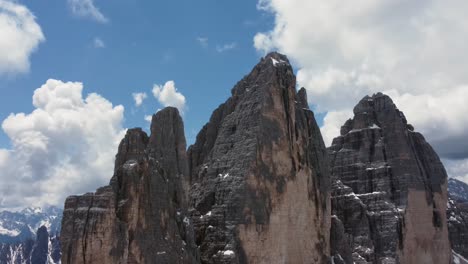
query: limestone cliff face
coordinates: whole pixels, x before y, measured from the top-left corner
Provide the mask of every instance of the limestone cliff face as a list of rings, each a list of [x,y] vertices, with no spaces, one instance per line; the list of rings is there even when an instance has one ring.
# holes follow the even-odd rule
[[[232,89],[232,96],[213,113],[210,120],[198,135],[196,142],[189,150],[190,176],[191,180],[190,199],[193,209],[191,213],[196,233],[196,242],[200,247],[201,263],[328,263],[329,249],[330,207],[329,173],[326,150],[312,111],[308,107],[304,88],[296,93],[296,82],[293,70],[285,56],[271,52],[251,72]]]
[[[111,180],[110,185],[99,189],[94,193],[70,197],[66,200],[61,233],[62,263],[197,263],[198,259],[190,223],[186,215],[187,209],[187,195],[185,185],[188,168],[183,124],[176,108],[166,108],[153,116],[150,138],[140,129],[130,129],[120,144],[116,158],[114,175]]]
[[[389,97],[380,93],[370,97],[364,97],[354,109],[354,118],[349,120],[343,125],[340,136],[334,139],[329,151],[332,177],[334,182],[332,196],[332,213],[343,225],[343,232],[331,230],[338,238],[332,241],[332,251],[335,263],[352,263],[350,257],[357,263],[450,263],[451,251],[448,236],[446,216],[447,194],[447,176],[444,168],[437,155],[421,134],[413,131],[413,127],[407,123],[403,113],[399,111]],[[343,242],[348,246],[343,248]]]

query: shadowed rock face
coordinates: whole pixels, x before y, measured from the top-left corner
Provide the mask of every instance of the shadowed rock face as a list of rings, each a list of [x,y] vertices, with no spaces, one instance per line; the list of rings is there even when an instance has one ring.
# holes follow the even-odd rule
[[[389,97],[380,93],[369,97],[364,97],[354,109],[354,118],[349,120],[343,125],[340,136],[334,139],[329,151],[332,177],[334,181],[332,195],[332,212],[343,224],[343,232],[331,230],[341,239],[332,240],[332,250],[335,259],[346,259],[345,263],[351,263],[350,257],[357,263],[450,263],[451,253],[448,237],[446,216],[447,192],[447,176],[444,168],[437,155],[421,134],[413,131],[413,127],[407,123],[403,113],[399,111]],[[343,248],[343,237],[347,240],[351,250]]]
[[[186,145],[182,121],[176,108],[166,108],[153,116],[150,138],[140,129],[130,129],[120,144],[116,158],[114,175],[110,181],[110,185],[99,189],[94,193],[70,197],[66,200],[61,233],[62,253],[62,263],[196,263],[198,259],[193,239],[193,231],[186,215],[187,196],[184,181],[187,174]]]
[[[232,96],[215,110],[209,121],[198,134],[196,142],[189,150],[190,175],[191,181],[190,202],[193,209],[191,213],[196,233],[196,242],[200,249],[202,263],[327,263],[329,251],[330,206],[329,201],[329,174],[326,150],[312,111],[308,108],[305,88],[296,93],[296,80],[287,58],[277,53],[270,53],[254,69],[232,89]]]

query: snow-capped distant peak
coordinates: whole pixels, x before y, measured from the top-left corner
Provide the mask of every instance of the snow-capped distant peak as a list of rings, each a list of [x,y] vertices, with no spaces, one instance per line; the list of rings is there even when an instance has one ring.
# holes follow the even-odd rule
[[[465,183],[459,180],[452,178],[451,177],[448,181],[448,191],[451,198],[461,201],[466,202],[468,202],[468,184]]]
[[[42,226],[46,227],[50,234],[55,235],[60,231],[60,227],[62,215],[62,210],[54,207],[49,208],[32,207],[13,212],[9,211],[4,211],[0,212],[0,243],[5,242],[9,242],[22,241],[26,239],[35,238],[37,230]]]
[[[43,212],[41,211],[43,211],[41,207],[29,207],[24,209],[20,212],[22,212],[26,214],[39,214]]]

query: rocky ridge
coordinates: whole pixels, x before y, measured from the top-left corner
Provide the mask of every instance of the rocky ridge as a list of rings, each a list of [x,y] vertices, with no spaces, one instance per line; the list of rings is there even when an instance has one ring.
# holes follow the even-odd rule
[[[447,209],[448,227],[450,240],[452,249],[458,254],[462,257],[468,259],[468,199],[464,199],[468,194],[468,185],[458,180],[454,179],[449,179],[449,197],[447,205]]]
[[[189,153],[191,184],[190,196],[197,243],[200,247],[202,263],[274,263],[280,260],[284,263],[325,263],[328,258],[328,230],[330,225],[329,184],[328,163],[324,144],[313,114],[308,106],[305,88],[296,92],[296,80],[287,58],[277,53],[272,53],[262,59],[258,65],[232,89],[232,96],[215,110],[208,123],[201,130],[194,145],[189,148]]]
[[[446,216],[447,192],[447,175],[439,158],[421,134],[417,133],[388,96],[379,93],[372,96],[363,98],[354,109],[354,118],[347,121],[341,128],[341,135],[334,139],[329,151],[333,184],[332,193],[332,213],[336,223],[332,234],[337,233],[332,239],[332,254],[337,263],[436,263],[450,263],[451,251],[448,236]]]
[[[13,243],[22,242],[26,240],[35,240],[37,231],[41,226],[45,226],[52,235],[58,234],[60,230],[61,219],[62,215],[62,210],[56,207],[41,208],[37,207],[35,208],[25,208],[20,211],[11,211],[5,210],[0,212],[0,243]]]
[[[45,264],[60,263],[60,248],[59,235],[62,214],[62,210],[55,207],[37,208],[26,208],[19,211],[11,211],[5,210],[0,213],[0,264]]]
[[[115,170],[109,186],[100,188],[94,193],[89,193],[82,196],[72,196],[66,199],[61,232],[62,263],[198,263],[198,258],[193,239],[193,231],[187,215],[187,197],[185,185],[187,174],[186,145],[182,120],[176,108],[169,107],[160,111],[153,116],[150,136],[140,129],[130,129],[120,144],[115,163]]]
[[[130,129],[119,147],[114,174],[109,185],[89,194],[69,197],[65,203],[61,240],[63,253],[62,263],[269,263],[279,260],[290,263],[323,263],[328,262],[330,213],[328,162],[325,146],[312,112],[308,108],[305,90],[296,91],[295,77],[287,57],[273,52],[266,57],[241,81],[232,90],[232,96],[214,112],[209,122],[198,135],[195,144],[186,152],[182,121],[175,108],[166,108],[153,116],[150,138],[140,129]]]
[[[341,132],[327,152],[313,114],[308,106],[305,88],[296,91],[296,80],[291,66],[286,56],[270,52],[231,91],[231,97],[218,107],[197,136],[196,141],[187,151],[182,120],[176,108],[167,108],[153,115],[150,137],[140,129],[130,129],[119,146],[113,176],[109,185],[82,196],[71,196],[66,200],[62,229],[62,263],[331,263],[447,263],[464,263],[462,237],[458,239],[456,251],[452,253],[449,241],[450,215],[463,216],[455,203],[447,217],[447,174],[437,155],[421,134],[417,133],[389,97],[380,93],[363,99],[354,109],[355,116],[343,125]]]

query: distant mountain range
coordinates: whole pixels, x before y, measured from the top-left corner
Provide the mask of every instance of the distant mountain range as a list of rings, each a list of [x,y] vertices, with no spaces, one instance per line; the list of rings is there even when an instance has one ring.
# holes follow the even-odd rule
[[[60,246],[58,234],[59,234],[63,211],[56,207],[49,207],[44,209],[38,208],[27,208],[21,211],[16,212],[4,211],[0,212],[0,264],[49,264],[60,263]]]
[[[448,181],[448,191],[450,195],[451,198],[460,202],[468,202],[468,184],[465,183],[459,180],[452,178],[451,177]]]

